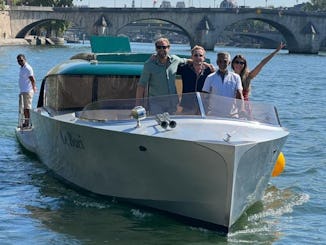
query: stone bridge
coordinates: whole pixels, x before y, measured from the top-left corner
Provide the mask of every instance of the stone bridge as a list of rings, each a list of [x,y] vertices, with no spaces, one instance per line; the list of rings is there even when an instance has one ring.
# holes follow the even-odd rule
[[[225,29],[229,25],[247,20],[258,20],[269,24],[277,29],[283,36],[287,44],[287,48],[290,53],[318,53],[320,47],[326,43],[326,13],[317,13],[288,10],[265,9],[253,8],[225,9],[217,8],[118,8],[78,8],[74,7],[70,8],[34,7],[12,7],[9,11],[11,27],[11,36],[19,38],[24,38],[32,28],[42,23],[54,20],[63,20],[71,22],[83,29],[90,35],[118,35],[120,30],[127,25],[136,21],[145,20],[160,20],[168,22],[181,29],[188,38],[191,46],[198,44],[203,46],[208,50],[213,50],[219,36]]]

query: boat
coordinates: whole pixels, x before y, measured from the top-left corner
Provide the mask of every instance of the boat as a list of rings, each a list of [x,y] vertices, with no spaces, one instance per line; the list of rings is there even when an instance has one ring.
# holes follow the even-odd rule
[[[289,133],[281,124],[276,108],[272,105],[250,101],[246,106],[251,108],[245,115],[238,112],[241,101],[200,92],[185,94],[180,93],[180,84],[177,84],[179,94],[135,99],[136,87],[145,61],[151,54],[131,53],[127,48],[127,52],[97,53],[77,55],[72,59],[62,63],[50,70],[43,80],[40,92],[37,108],[31,110],[31,127],[24,129],[21,122],[16,129],[17,138],[24,147],[35,153],[44,164],[58,176],[67,182],[93,193],[115,198],[145,207],[153,208],[197,224],[228,232],[246,210],[261,199],[270,179],[274,166]],[[110,48],[115,45],[100,45],[99,52],[102,46]],[[121,45],[122,41],[115,43]]]
[[[72,38],[67,38],[65,39],[67,43],[76,43],[74,44],[78,43],[81,43],[81,40],[80,42],[79,38],[74,37]]]

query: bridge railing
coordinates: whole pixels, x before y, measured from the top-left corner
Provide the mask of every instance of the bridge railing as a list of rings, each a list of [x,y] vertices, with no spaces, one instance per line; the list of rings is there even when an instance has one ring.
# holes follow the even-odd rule
[[[11,6],[10,5],[9,10],[22,11],[54,11],[54,8],[52,7],[36,6]]]

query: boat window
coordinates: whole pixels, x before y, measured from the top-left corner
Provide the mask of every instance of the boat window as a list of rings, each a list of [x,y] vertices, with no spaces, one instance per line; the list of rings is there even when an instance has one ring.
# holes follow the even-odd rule
[[[97,77],[98,83],[98,100],[109,99],[122,99],[135,98],[136,96],[137,82],[138,84],[139,77],[133,76],[126,76],[122,78],[121,76],[117,75],[115,76],[111,76]]]
[[[44,92],[44,106],[50,108],[55,111],[70,110],[82,109],[84,107],[88,104],[99,100],[121,98],[135,98],[136,94],[137,83],[139,78],[138,76],[126,76],[112,75],[108,76],[80,75],[58,75],[54,76],[49,76],[46,78]]]
[[[76,108],[81,108],[88,103],[92,102],[92,91],[94,76],[69,76],[60,75],[56,76],[51,76],[47,78],[45,85],[45,106],[46,106],[58,111]]]
[[[273,105],[260,102],[248,101],[243,101],[239,99],[228,98],[211,94],[201,93],[202,108],[205,113],[206,117],[214,117],[229,118],[237,120],[244,120],[251,121],[280,126],[280,122],[278,116],[277,110]]]

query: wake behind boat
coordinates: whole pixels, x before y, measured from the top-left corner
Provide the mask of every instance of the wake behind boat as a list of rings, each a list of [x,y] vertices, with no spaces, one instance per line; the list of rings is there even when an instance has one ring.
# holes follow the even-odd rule
[[[245,115],[237,113],[240,101],[208,94],[196,93],[170,95],[136,99],[136,86],[142,70],[143,62],[151,55],[147,54],[128,53],[96,53],[96,60],[74,59],[60,64],[52,69],[43,80],[37,108],[31,111],[32,128],[26,129],[18,127],[16,131],[17,137],[23,146],[37,154],[43,163],[55,173],[69,182],[93,193],[120,198],[135,203],[175,214],[228,229],[235,223],[245,210],[261,198],[270,179],[275,162],[288,135],[288,131],[281,127],[276,108],[270,105],[252,102],[246,107],[251,109]]]

